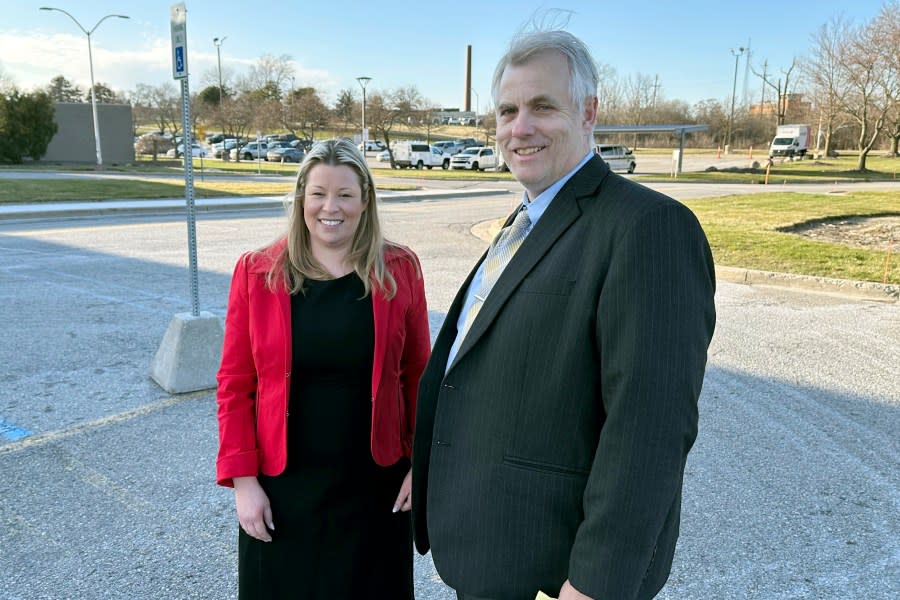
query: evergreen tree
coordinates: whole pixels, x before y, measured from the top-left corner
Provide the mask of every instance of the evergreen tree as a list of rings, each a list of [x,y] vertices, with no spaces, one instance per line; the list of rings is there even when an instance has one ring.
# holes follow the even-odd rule
[[[83,102],[83,91],[62,75],[58,75],[51,80],[47,88],[47,92],[51,99],[56,102],[77,103]]]
[[[47,92],[36,92],[28,94],[21,94],[17,90],[7,95],[0,95],[0,161],[18,164],[23,162],[23,157],[27,156],[34,160],[39,160],[46,152],[50,142],[57,131],[58,127],[55,121],[53,101]]]

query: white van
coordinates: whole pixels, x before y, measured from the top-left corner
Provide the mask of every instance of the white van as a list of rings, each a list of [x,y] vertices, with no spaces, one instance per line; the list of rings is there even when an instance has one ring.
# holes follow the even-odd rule
[[[435,166],[439,166],[446,170],[450,165],[450,155],[445,153],[439,148],[433,148],[424,142],[398,142],[392,147],[395,164],[401,168],[413,168],[422,169],[424,166],[430,169]]]
[[[630,174],[635,172],[636,162],[632,150],[623,145],[603,144],[596,144],[593,151],[600,156],[609,166],[613,171],[626,171]]]

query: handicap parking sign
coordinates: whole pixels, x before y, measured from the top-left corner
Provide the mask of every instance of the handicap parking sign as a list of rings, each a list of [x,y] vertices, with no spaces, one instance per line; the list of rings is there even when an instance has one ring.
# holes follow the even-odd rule
[[[187,68],[186,39],[186,10],[183,2],[172,6],[170,12],[171,35],[173,58],[173,79],[184,79],[188,77]]]

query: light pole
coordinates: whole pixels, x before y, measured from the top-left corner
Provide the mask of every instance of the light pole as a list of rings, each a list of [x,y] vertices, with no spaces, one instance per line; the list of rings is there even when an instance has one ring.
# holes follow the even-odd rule
[[[726,155],[730,150],[730,145],[733,126],[735,100],[736,88],[736,83],[738,67],[738,63],[740,56],[744,53],[745,48],[740,46],[737,53],[732,49],[728,49],[735,58],[734,78],[729,121],[725,141]]]
[[[221,61],[221,54],[220,49],[221,45],[227,38],[227,36],[223,36],[221,39],[217,37],[213,39],[213,42],[216,47],[217,51],[218,76],[219,88],[219,92],[220,96],[219,100],[220,106],[224,96],[224,92],[222,76]]]
[[[294,129],[293,120],[294,93],[295,83],[295,79],[294,75],[290,75],[289,107],[288,108],[289,112],[286,121],[290,124],[289,128],[293,133]]]
[[[367,135],[365,114],[366,106],[366,87],[372,78],[365,76],[361,76],[356,78],[362,89],[363,96],[362,101],[362,138],[364,153],[367,140]]]
[[[61,12],[69,17],[82,31],[87,37],[89,53],[89,59],[91,86],[91,96],[96,155],[97,165],[102,167],[102,156],[95,88],[92,58],[91,35],[99,26],[103,21],[109,18],[114,18],[129,19],[128,15],[110,14],[103,17],[88,31],[69,13],[63,9],[51,7],[40,7],[40,10]]]

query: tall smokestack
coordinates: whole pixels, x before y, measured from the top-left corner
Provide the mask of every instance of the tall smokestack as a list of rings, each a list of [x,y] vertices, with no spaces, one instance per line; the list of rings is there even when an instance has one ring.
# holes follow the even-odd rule
[[[471,110],[471,74],[472,52],[472,46],[467,44],[466,59],[466,71],[465,94],[465,111],[468,112]]]

